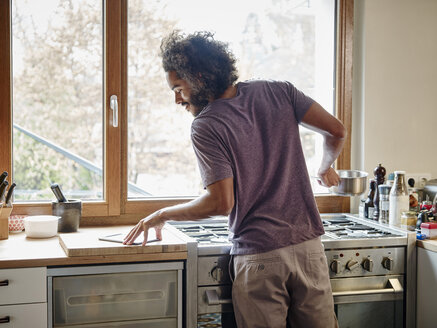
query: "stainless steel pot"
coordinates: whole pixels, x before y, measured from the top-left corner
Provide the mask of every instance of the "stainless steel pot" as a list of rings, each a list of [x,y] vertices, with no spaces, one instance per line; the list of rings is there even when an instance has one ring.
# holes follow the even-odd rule
[[[330,192],[337,195],[346,196],[355,196],[363,194],[366,189],[367,183],[367,179],[368,173],[366,172],[355,170],[336,170],[340,178],[340,183],[338,186],[334,186],[329,188]]]
[[[427,181],[424,187],[424,197],[425,199],[427,195],[429,199],[431,201],[433,201],[437,196],[437,179],[432,179]],[[424,198],[423,200],[425,200]]]

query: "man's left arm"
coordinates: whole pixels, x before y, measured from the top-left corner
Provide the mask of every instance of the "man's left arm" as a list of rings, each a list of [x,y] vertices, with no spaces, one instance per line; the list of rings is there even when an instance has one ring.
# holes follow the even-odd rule
[[[206,188],[206,192],[199,197],[187,203],[177,205],[161,209],[140,220],[136,226],[129,232],[124,241],[124,244],[132,244],[142,231],[144,235],[144,239],[143,246],[147,242],[148,230],[155,227],[157,239],[162,240],[162,235],[161,230],[166,221],[170,220],[179,221],[193,221],[207,218],[219,215],[228,215],[234,206],[234,179],[230,177],[211,184]]]

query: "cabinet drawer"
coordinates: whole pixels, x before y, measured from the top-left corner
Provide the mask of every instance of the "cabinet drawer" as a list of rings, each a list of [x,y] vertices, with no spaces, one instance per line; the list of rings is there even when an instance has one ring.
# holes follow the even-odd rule
[[[46,302],[47,297],[46,280],[47,282],[46,273],[46,267],[38,267],[36,268],[6,269],[0,270],[0,305],[12,304],[29,303]]]
[[[6,322],[0,323],[0,328],[30,328],[28,327],[37,328],[47,328],[47,303],[33,303],[35,304],[11,305],[6,305],[0,306],[0,320]]]

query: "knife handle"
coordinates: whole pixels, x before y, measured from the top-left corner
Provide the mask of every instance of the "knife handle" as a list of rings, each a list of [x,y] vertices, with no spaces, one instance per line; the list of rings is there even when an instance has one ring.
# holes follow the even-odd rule
[[[5,192],[8,185],[8,181],[6,179],[0,186],[0,202],[4,202],[5,198]]]
[[[9,187],[6,197],[5,202],[7,206],[10,206],[11,205],[11,201],[14,188],[16,187],[16,183],[11,183],[13,184]]]
[[[8,175],[7,171],[4,171],[0,176],[0,185],[4,182]]]

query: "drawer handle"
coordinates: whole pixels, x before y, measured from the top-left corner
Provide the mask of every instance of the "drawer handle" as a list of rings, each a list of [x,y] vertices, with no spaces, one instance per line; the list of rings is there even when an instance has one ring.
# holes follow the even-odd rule
[[[3,323],[9,323],[10,321],[10,317],[8,316],[4,316],[6,317],[1,317],[0,320],[0,324]]]
[[[8,279],[0,281],[0,286],[8,286],[9,284],[9,280]]]

